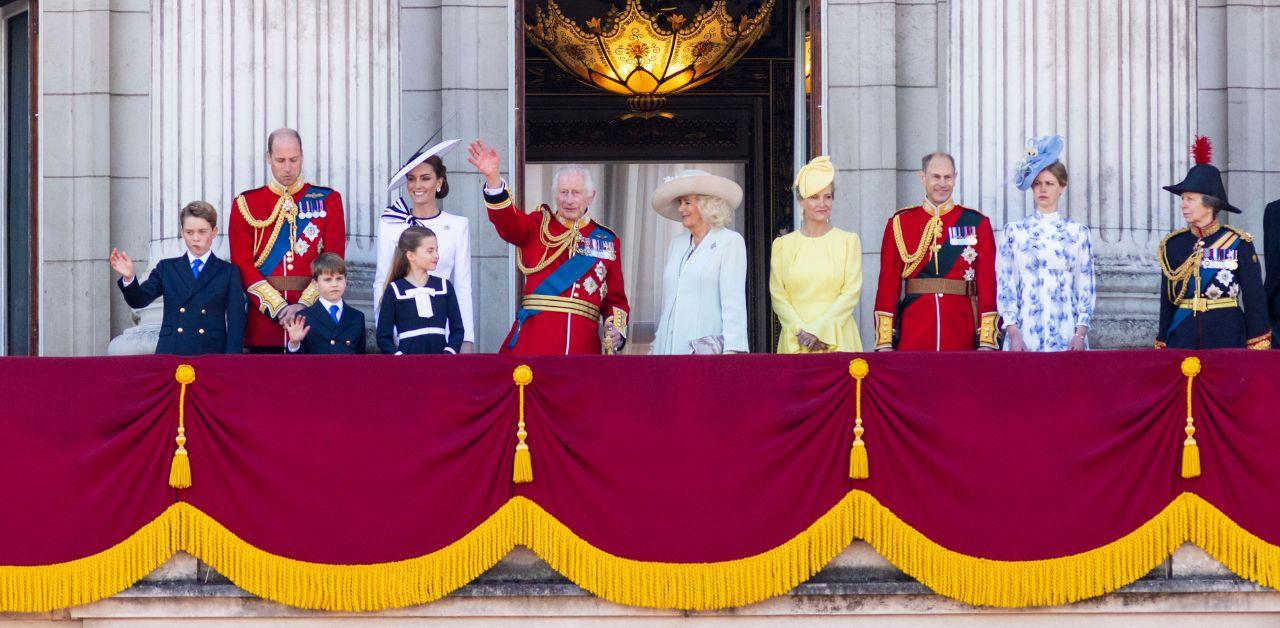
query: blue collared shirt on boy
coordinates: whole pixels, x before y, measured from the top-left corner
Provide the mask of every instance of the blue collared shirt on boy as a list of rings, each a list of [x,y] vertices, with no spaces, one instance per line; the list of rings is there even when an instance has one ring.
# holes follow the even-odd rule
[[[230,353],[242,353],[247,304],[238,268],[209,252],[194,258],[190,253],[159,261],[144,282],[139,282],[137,276],[126,285],[121,277],[117,282],[127,304],[134,309],[145,308],[158,298],[164,297],[162,323],[156,354],[191,355]]]
[[[365,326],[365,318],[362,312],[355,308],[349,307],[341,300],[333,302],[320,298],[315,303],[303,310],[302,315],[310,329],[296,348],[291,342],[287,347],[290,353],[322,354],[362,354],[366,353]]]

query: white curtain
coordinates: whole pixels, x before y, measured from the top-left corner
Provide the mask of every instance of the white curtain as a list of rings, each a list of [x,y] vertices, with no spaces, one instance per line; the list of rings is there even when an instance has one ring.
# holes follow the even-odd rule
[[[745,165],[736,163],[643,164],[627,163],[587,164],[598,192],[590,210],[593,218],[616,232],[622,240],[623,268],[626,289],[631,308],[629,341],[626,353],[646,354],[654,337],[661,307],[661,285],[666,253],[672,239],[683,232],[681,224],[661,217],[651,208],[652,193],[665,178],[687,169],[700,169],[744,184]],[[553,176],[560,164],[529,164],[526,168],[526,202],[533,204],[545,203],[554,207]],[[742,217],[740,207],[734,217],[735,229],[741,232]]]

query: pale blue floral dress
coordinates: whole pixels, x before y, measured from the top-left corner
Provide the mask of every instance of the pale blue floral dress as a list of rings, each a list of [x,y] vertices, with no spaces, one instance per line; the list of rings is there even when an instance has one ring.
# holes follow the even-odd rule
[[[997,291],[998,309],[1005,326],[1015,324],[1020,329],[1028,351],[1062,351],[1067,349],[1078,325],[1089,326],[1095,303],[1095,281],[1089,231],[1084,225],[1065,219],[1058,211],[1047,215],[1037,211],[1032,215],[1004,226],[998,243],[997,268]],[[1009,340],[1007,335],[1003,345],[1008,350]]]

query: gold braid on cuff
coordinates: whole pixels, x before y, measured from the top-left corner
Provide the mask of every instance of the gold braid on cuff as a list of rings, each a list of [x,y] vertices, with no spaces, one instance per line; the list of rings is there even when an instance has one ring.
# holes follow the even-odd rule
[[[251,285],[247,290],[251,294],[258,297],[259,301],[259,310],[270,317],[275,318],[278,313],[287,303],[284,297],[264,279]]]

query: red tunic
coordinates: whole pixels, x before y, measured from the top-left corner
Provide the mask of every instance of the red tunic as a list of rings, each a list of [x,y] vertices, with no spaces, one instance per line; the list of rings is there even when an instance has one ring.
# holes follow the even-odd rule
[[[955,205],[943,205],[941,228],[930,242],[921,242],[933,214],[921,206],[899,210],[886,226],[881,252],[881,266],[875,306],[878,350],[893,346],[893,330],[898,327],[897,350],[971,350],[979,347],[998,348],[995,339],[997,308],[996,304],[995,243],[990,221],[978,211]],[[945,279],[962,281],[971,292],[976,289],[977,313],[969,295],[937,293],[910,295],[905,289],[906,279]],[[922,253],[919,263],[909,272],[905,272],[917,250]],[[895,221],[899,225],[902,247],[895,232]]]
[[[620,239],[614,236],[612,252],[596,252],[600,256],[587,274],[559,293],[559,297],[576,300],[568,307],[579,308],[584,303],[599,309],[600,317],[596,319],[578,314],[558,311],[540,311],[521,322],[517,320],[500,348],[500,352],[521,355],[601,354],[601,321],[617,313],[624,333],[629,307],[624,288],[621,259]],[[553,238],[564,234],[570,229],[551,215],[550,209],[544,206],[535,212],[527,214],[514,205],[506,189],[501,195],[485,195],[489,218],[501,238],[517,247],[522,265],[533,270],[549,255],[549,248],[543,241],[542,231],[545,217],[547,233]],[[571,246],[543,268],[526,275],[521,298],[532,295],[535,288],[570,258],[571,254],[580,255]],[[608,230],[592,220],[578,230],[584,239],[598,229]]]
[[[332,252],[344,256],[346,242],[343,204],[339,193],[329,188],[304,184],[292,195],[296,212],[290,212],[286,203],[277,214],[276,205],[283,197],[271,188],[274,184],[241,193],[233,202],[229,214],[229,243],[231,260],[239,269],[250,302],[244,344],[248,347],[284,348],[285,332],[274,318],[284,306],[295,303],[312,304],[318,297],[318,291],[311,279],[311,264],[321,252]],[[274,262],[270,257],[264,259],[273,243],[273,233],[275,241],[291,246],[292,258],[279,256],[272,269],[267,267]],[[292,228],[288,213],[295,213]]]

